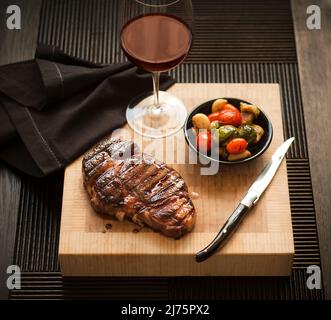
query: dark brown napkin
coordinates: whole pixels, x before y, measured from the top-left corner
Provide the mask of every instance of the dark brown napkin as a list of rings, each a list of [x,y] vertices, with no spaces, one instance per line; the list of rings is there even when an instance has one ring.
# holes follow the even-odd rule
[[[152,90],[152,82],[150,74],[146,73],[127,63],[102,66],[67,55],[55,47],[42,46],[37,49],[35,60],[3,66],[0,67],[0,158],[14,167],[30,175],[41,177],[63,168],[103,137],[122,125],[126,122],[125,115],[126,107],[132,98],[140,94]],[[175,83],[168,75],[162,75],[160,83],[160,89],[165,90]]]

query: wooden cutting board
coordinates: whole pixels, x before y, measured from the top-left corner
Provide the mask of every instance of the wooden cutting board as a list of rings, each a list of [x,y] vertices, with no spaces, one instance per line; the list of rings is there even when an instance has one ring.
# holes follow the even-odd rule
[[[174,164],[184,155],[186,163],[189,153],[182,131],[173,137],[175,151],[169,152],[169,140],[164,148],[164,140],[142,140],[127,127],[125,131],[114,132],[114,136],[121,136],[128,139],[133,139],[145,147],[145,152],[154,155],[158,158],[165,155],[166,162],[180,172],[189,187],[189,191],[198,193],[199,197],[193,201],[197,211],[197,221],[193,232],[178,240],[168,238],[147,228],[135,233],[136,226],[130,221],[120,222],[108,217],[96,214],[91,207],[83,186],[81,170],[81,157],[67,168],[65,174],[59,253],[62,275],[67,276],[284,276],[291,273],[294,249],[286,165],[285,160],[271,184],[256,206],[250,212],[238,230],[223,249],[206,261],[201,263],[195,262],[195,254],[212,240],[220,228],[262,169],[278,146],[284,141],[279,88],[277,84],[176,84],[169,91],[182,99],[189,110],[207,100],[220,97],[234,97],[249,101],[261,107],[272,121],[274,132],[273,140],[268,150],[258,159],[243,165],[221,167],[216,175],[201,175],[201,166],[196,164]],[[111,231],[105,228],[106,224],[111,224]]]

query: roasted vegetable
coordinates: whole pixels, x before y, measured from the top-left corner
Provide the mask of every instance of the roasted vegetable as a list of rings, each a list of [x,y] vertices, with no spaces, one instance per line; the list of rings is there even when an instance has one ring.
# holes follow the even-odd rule
[[[247,104],[241,102],[240,105],[240,111],[243,112],[249,112],[253,114],[255,118],[259,116],[260,112],[259,108],[258,107],[253,105]]]
[[[192,121],[193,126],[198,129],[209,129],[210,127],[210,121],[207,115],[206,115],[202,113],[197,113],[197,114],[193,116]]]
[[[217,129],[221,128],[220,127],[220,125],[219,121],[214,121],[212,122],[211,122],[210,126],[210,130]]]
[[[214,112],[216,113],[213,113],[209,115],[208,116],[210,122],[218,121],[219,119],[219,115],[220,113],[218,112]]]
[[[237,108],[231,104],[227,103],[229,104],[227,104],[223,106],[222,107],[220,111],[227,110],[235,111],[239,111],[238,108]]]
[[[224,159],[225,160],[227,159],[229,154],[228,153],[225,147],[220,147],[219,150],[219,154],[220,158]]]
[[[221,126],[218,131],[219,135],[219,141],[221,144],[225,142],[235,134],[237,129],[234,126],[230,125],[223,125],[225,126]]]
[[[256,134],[256,138],[254,142],[254,143],[258,143],[261,139],[264,134],[264,129],[260,126],[256,124],[251,124],[253,125],[249,125],[252,127]]]
[[[228,101],[224,99],[218,99],[214,101],[212,105],[212,113],[218,112],[222,110],[220,109],[229,102]]]
[[[253,114],[250,112],[241,112],[242,124],[252,124],[254,120],[254,114]]]
[[[213,145],[216,146],[220,145],[220,140],[218,130],[216,127],[217,126],[216,121],[215,121],[210,124],[211,129],[210,127],[210,131]],[[215,128],[212,127],[215,126]]]
[[[235,161],[251,157],[250,147],[260,141],[264,134],[264,130],[261,126],[254,124],[255,119],[259,116],[261,112],[257,106],[251,104],[240,102],[240,108],[223,99],[218,99],[213,102],[210,114],[197,113],[192,119],[193,129],[196,134],[196,145],[200,152],[212,150],[219,153],[220,159],[231,161]]]
[[[246,140],[242,138],[237,138],[233,139],[227,144],[226,148],[230,155],[231,154],[237,154],[241,153],[247,149],[248,144]]]
[[[251,157],[251,154],[249,150],[246,150],[242,152],[237,154],[229,154],[228,159],[228,161],[236,161]]]
[[[197,148],[203,152],[209,151],[211,148],[211,133],[208,131],[200,131],[198,135],[196,140],[196,144]]]
[[[241,125],[241,114],[238,109],[234,110],[224,110],[220,112],[219,111],[219,116],[218,121],[223,125],[230,125],[237,126]]]
[[[247,144],[251,144],[255,143],[257,136],[256,132],[255,131],[252,126],[248,125],[241,125],[237,130],[236,136],[242,138],[243,138],[249,143]]]

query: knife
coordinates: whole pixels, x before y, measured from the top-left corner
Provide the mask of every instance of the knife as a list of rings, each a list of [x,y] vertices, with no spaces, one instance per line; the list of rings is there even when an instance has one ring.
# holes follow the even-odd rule
[[[201,262],[207,259],[216,252],[219,248],[224,246],[226,242],[239,225],[250,209],[251,207],[255,205],[272,180],[278,169],[286,153],[294,140],[294,136],[284,142],[276,151],[273,155],[271,159],[262,171],[256,180],[251,186],[238,206],[225,223],[213,241],[207,246],[196,254],[196,261]]]

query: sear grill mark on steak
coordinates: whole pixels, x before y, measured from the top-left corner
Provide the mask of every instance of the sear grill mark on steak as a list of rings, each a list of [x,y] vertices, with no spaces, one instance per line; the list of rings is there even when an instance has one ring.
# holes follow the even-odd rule
[[[124,217],[139,225],[146,225],[160,232],[169,237],[178,238],[192,230],[194,226],[196,213],[185,183],[179,173],[162,162],[156,160],[152,156],[140,153],[137,145],[132,142],[118,139],[108,139],[101,142],[85,155],[83,159],[83,168],[84,186],[90,198],[92,207],[98,212],[121,218]]]

